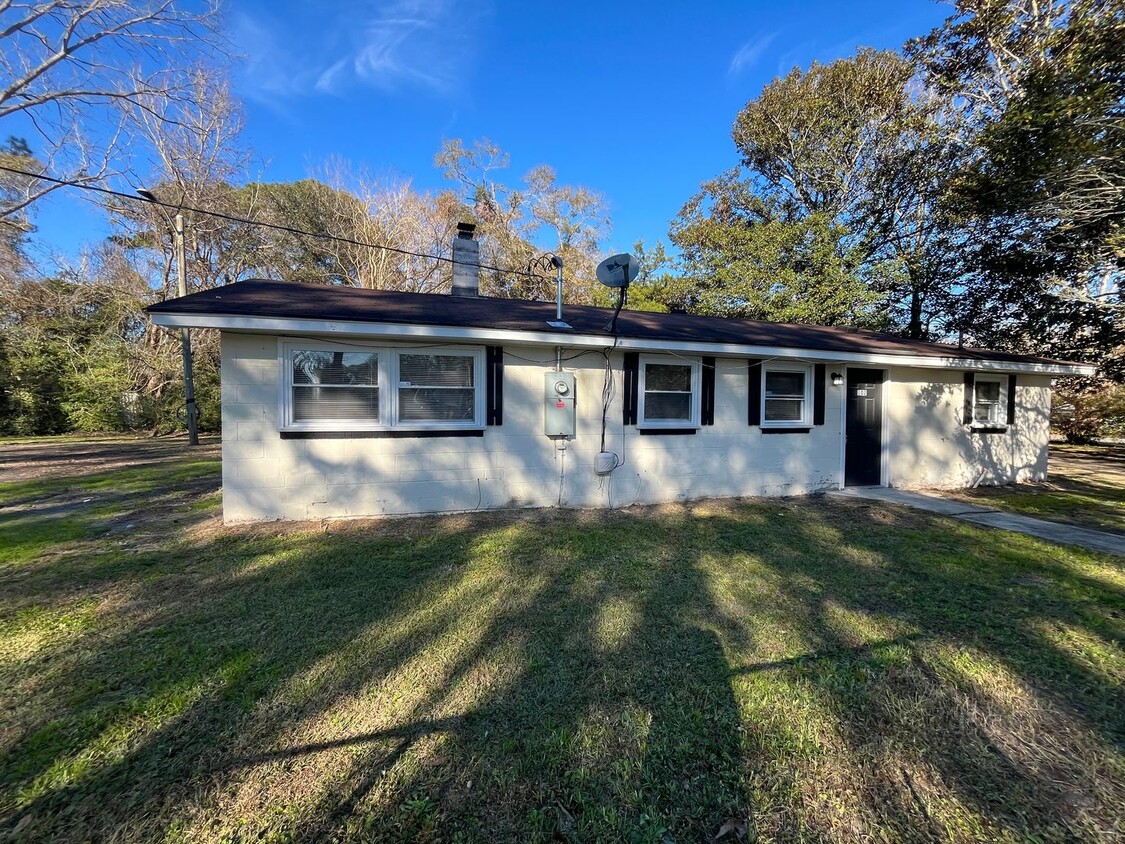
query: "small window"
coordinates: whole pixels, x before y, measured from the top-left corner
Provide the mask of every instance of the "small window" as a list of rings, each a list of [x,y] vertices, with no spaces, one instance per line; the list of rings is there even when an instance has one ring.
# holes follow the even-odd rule
[[[312,341],[282,341],[281,346],[282,383],[279,428],[286,431],[328,431],[467,428],[484,427],[483,349],[450,348],[419,350]]]
[[[763,390],[762,425],[782,427],[810,425],[810,408],[811,402],[809,394],[811,383],[810,373],[808,367],[781,366],[775,367],[766,366],[763,372],[764,383]]]
[[[974,380],[972,425],[978,427],[986,427],[1003,426],[1006,422],[1006,389],[1003,379],[994,377],[977,375]]]
[[[688,361],[683,362],[663,359],[642,359],[639,424],[643,426],[697,427],[699,423],[700,396],[699,385],[699,364]]]

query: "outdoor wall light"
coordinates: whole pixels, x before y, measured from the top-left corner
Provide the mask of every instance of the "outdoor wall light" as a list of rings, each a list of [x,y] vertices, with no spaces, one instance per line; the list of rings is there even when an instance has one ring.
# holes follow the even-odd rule
[[[832,383],[833,385],[838,387],[843,385],[844,381],[843,375],[834,371],[831,375]]]

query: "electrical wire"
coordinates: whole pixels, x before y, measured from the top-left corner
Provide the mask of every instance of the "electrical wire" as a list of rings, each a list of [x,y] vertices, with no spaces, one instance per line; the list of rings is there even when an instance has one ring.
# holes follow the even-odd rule
[[[312,232],[276,223],[239,217],[221,212],[168,203],[93,185],[78,184],[0,164],[0,170],[66,187],[89,191],[131,201],[154,205],[177,211],[187,211],[224,220],[271,229],[322,240],[379,249],[408,256],[455,264],[473,265],[483,269],[514,275],[543,278],[541,274],[530,271],[459,261],[451,257],[421,253],[382,244],[377,244],[325,233]],[[607,328],[612,331],[613,341],[608,351],[616,349],[620,339],[617,330],[618,317],[626,302],[627,289],[622,289],[611,321]],[[553,360],[543,361],[527,358],[505,351],[505,355],[527,362],[545,365],[554,364]],[[598,350],[585,350],[563,358],[564,362],[574,360],[586,355],[597,353]],[[661,350],[661,354],[688,360],[692,359],[668,350]]]
[[[616,346],[617,330],[617,323],[619,315],[626,301],[628,289],[627,285],[620,289],[618,301],[614,310],[612,318],[607,328],[614,337]]]
[[[563,506],[565,483],[565,473],[566,449],[565,445],[560,448],[555,449],[560,461],[558,498],[557,503],[559,507]]]
[[[80,184],[7,166],[0,164],[0,171],[35,179],[64,187],[94,192],[117,198],[161,207],[179,212],[185,211],[238,223],[266,228],[321,240],[382,250],[406,256],[454,264],[469,265],[500,273],[537,278],[544,278],[540,274],[529,271],[456,260],[452,257],[416,252],[398,247],[368,242],[342,236],[313,232],[263,220],[254,220],[220,212],[183,205],[177,205],[89,184]]]
[[[505,348],[504,355],[513,359],[528,363],[553,366],[557,361],[553,358],[546,360],[528,358],[509,351]],[[599,349],[588,349],[572,355],[562,357],[562,361],[567,362],[575,360],[587,355],[600,353]],[[573,347],[567,347],[568,349]]]
[[[610,355],[610,350],[603,350],[602,354],[605,360],[605,376],[603,384],[602,397],[602,413],[601,428],[600,451],[604,452],[606,448],[605,442],[608,411],[614,394],[614,382],[613,373]]]

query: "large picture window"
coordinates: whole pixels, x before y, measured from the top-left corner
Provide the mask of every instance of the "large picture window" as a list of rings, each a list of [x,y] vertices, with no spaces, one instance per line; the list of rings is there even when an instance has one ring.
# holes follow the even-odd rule
[[[672,358],[653,358],[641,358],[638,424],[642,426],[671,427],[698,427],[700,415],[699,363]]]
[[[484,427],[484,398],[482,389],[484,358],[483,349],[442,348],[425,350],[289,340],[281,343],[281,430],[307,430],[334,431]]]
[[[790,427],[811,425],[811,367],[786,364],[782,365],[767,365],[763,367],[762,412],[762,427]]]

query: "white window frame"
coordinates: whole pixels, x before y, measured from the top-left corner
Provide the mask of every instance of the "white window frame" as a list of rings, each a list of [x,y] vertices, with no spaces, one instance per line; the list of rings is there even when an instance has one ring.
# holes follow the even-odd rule
[[[973,378],[972,397],[972,410],[970,428],[979,429],[1007,428],[1007,400],[1008,380],[1007,376],[976,373]],[[997,417],[996,421],[982,422],[977,420],[976,416],[977,406],[977,387],[978,383],[995,383],[999,384],[998,397],[995,405]]]
[[[335,342],[312,339],[279,338],[279,430],[283,432],[324,431],[340,432],[478,429],[485,429],[485,349],[477,346],[438,346],[378,345],[359,342]],[[299,349],[369,353],[378,354],[379,420],[320,420],[298,421],[293,419],[293,381],[292,352]],[[473,358],[474,416],[473,420],[433,420],[400,422],[398,418],[399,358],[400,354],[455,355]]]
[[[785,363],[764,364],[761,368],[760,401],[760,427],[767,428],[780,428],[813,427],[813,364]],[[767,420],[766,411],[767,392],[766,388],[767,376],[769,372],[779,372],[792,373],[799,372],[804,374],[804,393],[802,407],[802,417],[798,420]]]
[[[637,428],[701,428],[701,359],[688,359],[674,356],[642,355],[639,360]],[[647,378],[647,368],[649,364],[690,366],[690,375],[691,395],[689,405],[691,419],[683,420],[660,419],[650,420],[646,419],[645,399]]]

